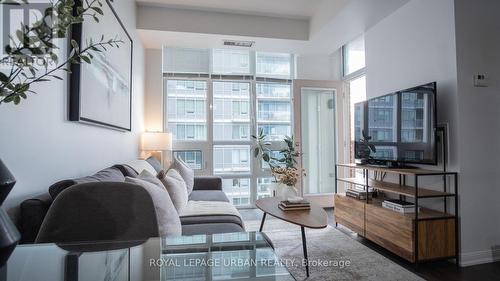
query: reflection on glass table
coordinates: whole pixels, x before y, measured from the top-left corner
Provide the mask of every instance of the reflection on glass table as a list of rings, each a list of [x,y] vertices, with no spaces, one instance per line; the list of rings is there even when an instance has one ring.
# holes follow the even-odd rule
[[[166,239],[163,242],[162,260],[167,266],[162,267],[161,280],[295,280],[290,274],[275,254],[273,249],[260,233],[251,232],[249,233],[240,233],[218,234],[207,236],[205,243],[192,243],[182,238]]]
[[[261,233],[234,233],[207,235],[184,236],[173,238],[152,238],[146,241],[118,242],[96,242],[65,244],[44,244],[22,245],[18,246],[9,260],[3,273],[0,277],[0,281],[36,281],[133,281],[176,280],[295,280],[276,256],[273,249]]]

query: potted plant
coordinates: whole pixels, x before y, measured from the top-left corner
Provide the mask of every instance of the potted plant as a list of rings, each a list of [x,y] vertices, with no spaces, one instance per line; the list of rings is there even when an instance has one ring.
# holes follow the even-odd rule
[[[370,141],[373,138],[367,134],[365,130],[363,130],[362,133],[362,138],[356,143],[357,149],[356,148],[357,153],[356,158],[360,159],[362,165],[367,164],[369,163],[370,159],[373,159],[372,154],[372,153],[376,153],[376,149],[375,145],[371,144]]]
[[[256,143],[253,149],[254,158],[259,158],[268,164],[272,175],[274,179],[275,190],[279,196],[283,197],[283,200],[287,200],[290,198],[299,196],[296,185],[302,175],[306,175],[304,170],[297,167],[298,163],[297,158],[301,156],[301,153],[295,150],[294,141],[293,137],[287,136],[282,140],[286,145],[286,147],[279,151],[280,157],[274,157],[270,148],[271,142],[266,141],[267,135],[261,129],[256,137],[254,134],[252,137]]]

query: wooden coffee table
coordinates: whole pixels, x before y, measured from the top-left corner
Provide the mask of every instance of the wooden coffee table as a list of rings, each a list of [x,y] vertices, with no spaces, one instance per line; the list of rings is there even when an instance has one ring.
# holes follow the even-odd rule
[[[256,207],[264,212],[259,231],[262,232],[265,220],[267,214],[290,223],[301,226],[301,228],[304,259],[306,260],[306,272],[308,278],[309,276],[309,270],[306,239],[305,232],[305,228],[319,229],[327,227],[328,220],[327,215],[324,209],[311,203],[311,210],[282,211],[278,206],[282,200],[276,197],[271,198],[264,198],[256,201]]]

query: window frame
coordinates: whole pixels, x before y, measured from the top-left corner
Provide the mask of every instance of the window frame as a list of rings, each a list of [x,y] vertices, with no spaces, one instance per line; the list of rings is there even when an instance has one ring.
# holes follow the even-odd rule
[[[352,42],[357,40],[361,38],[364,40],[365,37],[363,33],[345,44],[341,47],[341,51],[340,53],[341,57],[342,79],[343,81],[348,82],[352,80],[354,80],[362,76],[366,76],[366,44],[365,47],[365,65],[364,67],[353,72],[348,74],[346,74],[346,68],[347,62],[346,64],[347,59],[346,50],[347,46]]]
[[[346,49],[348,44],[362,37],[364,41],[365,35],[361,34],[353,39],[342,46],[340,51],[341,61],[341,65],[342,81],[346,83],[348,90],[350,87],[350,83],[355,80],[359,79],[364,76],[366,80],[366,43],[365,46],[365,66],[362,68],[349,74],[346,74],[346,62],[347,58],[346,53]],[[350,90],[347,91],[348,95],[347,94],[348,104],[348,109],[345,115],[349,121],[349,130],[348,128],[349,135],[350,149],[349,153],[350,161],[354,163],[354,140],[351,139],[351,129],[355,131],[356,125],[353,118],[354,113],[351,114],[351,94]],[[366,90],[366,83],[365,88]]]

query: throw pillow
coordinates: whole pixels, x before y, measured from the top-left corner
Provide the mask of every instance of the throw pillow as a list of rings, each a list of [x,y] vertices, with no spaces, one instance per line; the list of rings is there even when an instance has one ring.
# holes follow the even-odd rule
[[[162,165],[159,160],[152,156],[149,157],[145,160],[154,168],[157,173],[161,171],[162,169]]]
[[[140,178],[136,178],[126,177],[124,182],[126,182],[138,185],[144,188],[150,195],[152,199],[155,208],[159,230],[159,234],[163,237],[169,237],[178,236],[182,235],[182,229],[180,219],[176,209],[173,204],[168,192],[161,187]]]
[[[183,179],[179,172],[174,169],[170,169],[162,178],[159,178],[168,192],[172,201],[178,212],[187,205],[188,199],[188,194],[186,184]]]
[[[189,195],[193,191],[194,183],[194,170],[189,167],[183,160],[177,157],[176,157],[172,168],[178,171],[179,173],[182,177],[186,184],[187,190]]]
[[[162,182],[156,177],[152,174],[146,170],[144,170],[136,177],[142,180],[146,181],[155,185],[159,188],[165,190],[166,190]]]
[[[157,174],[157,173],[153,166],[150,164],[145,160],[135,160],[124,163],[132,168],[139,174],[144,170],[146,170],[152,174]]]

